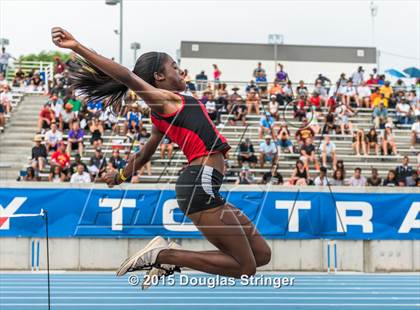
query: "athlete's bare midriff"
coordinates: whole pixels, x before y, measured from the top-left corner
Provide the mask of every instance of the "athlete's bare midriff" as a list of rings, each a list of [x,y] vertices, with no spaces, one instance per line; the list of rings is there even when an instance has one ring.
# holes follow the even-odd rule
[[[188,164],[191,165],[204,165],[212,167],[218,171],[222,174],[224,174],[224,156],[222,153],[218,152],[219,153],[216,153],[200,157],[194,159]]]

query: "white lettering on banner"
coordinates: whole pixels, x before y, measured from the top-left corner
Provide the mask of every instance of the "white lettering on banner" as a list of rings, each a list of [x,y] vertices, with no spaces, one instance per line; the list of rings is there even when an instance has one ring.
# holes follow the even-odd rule
[[[1,204],[0,207],[0,230],[9,230],[10,226],[10,222],[9,217],[15,214],[15,213],[27,199],[27,197],[16,197],[5,207],[4,208]]]
[[[119,231],[123,230],[123,209],[126,208],[135,208],[136,206],[136,200],[134,199],[117,199],[105,198],[103,199],[99,199],[99,207],[111,207],[112,209],[112,230],[116,230]]]
[[[373,209],[371,204],[367,202],[359,201],[337,201],[337,211],[336,218],[337,232],[342,233],[347,232],[347,226],[351,225],[355,225],[362,226],[363,233],[373,233],[373,225],[371,221],[373,214]],[[361,216],[348,216],[346,212],[350,210],[353,211],[361,211]]]
[[[402,224],[398,232],[401,233],[409,233],[411,229],[420,229],[420,219],[417,219],[420,213],[420,202],[413,202]]]
[[[291,232],[299,232],[299,210],[310,210],[311,208],[311,201],[307,201],[283,200],[278,201],[278,199],[275,204],[275,208],[278,209],[287,209],[288,211],[288,217],[289,221],[288,226],[288,231]]]
[[[178,208],[178,205],[176,199],[171,199],[164,202],[162,211],[163,215],[163,225],[167,230],[179,232],[194,232],[199,230],[191,223],[184,222],[182,223],[176,222],[174,216],[174,210]]]

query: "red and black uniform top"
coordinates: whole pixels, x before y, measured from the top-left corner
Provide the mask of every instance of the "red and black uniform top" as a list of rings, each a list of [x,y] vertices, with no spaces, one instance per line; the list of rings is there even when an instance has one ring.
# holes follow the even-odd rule
[[[224,156],[231,147],[224,138],[218,131],[209,117],[204,105],[199,101],[193,97],[185,95],[178,94],[182,100],[182,105],[177,111],[170,114],[163,114],[152,112],[151,117],[152,122],[158,130],[167,136],[180,147],[187,158],[189,163],[196,158],[215,153],[222,153]]]

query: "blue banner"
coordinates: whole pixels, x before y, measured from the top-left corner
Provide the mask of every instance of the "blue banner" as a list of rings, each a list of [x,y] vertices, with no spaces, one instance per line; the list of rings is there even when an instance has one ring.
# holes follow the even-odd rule
[[[147,238],[157,235],[178,238],[202,238],[195,226],[178,210],[174,190],[135,190],[67,188],[44,189],[12,188],[0,188],[0,237],[45,237],[45,222],[42,217],[14,217],[20,214],[39,213],[42,208],[48,211],[50,237],[72,237]],[[360,193],[296,192],[291,191],[231,191],[222,193],[229,202],[242,210],[258,228],[262,235],[268,238],[285,239],[307,239],[324,238],[360,240],[365,239],[385,240],[390,239],[420,239],[420,193]]]

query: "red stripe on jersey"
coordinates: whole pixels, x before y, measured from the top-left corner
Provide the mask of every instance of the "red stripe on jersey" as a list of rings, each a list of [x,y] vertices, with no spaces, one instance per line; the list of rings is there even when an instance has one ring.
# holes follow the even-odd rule
[[[167,122],[164,120],[159,120],[153,117],[152,116],[152,121],[154,125],[158,128],[173,141],[177,141],[176,137],[184,137],[183,144],[179,146],[187,157],[188,162],[190,162],[194,159],[208,154],[209,153],[206,149],[205,145],[199,136],[194,132],[188,129],[181,127],[176,126]]]

